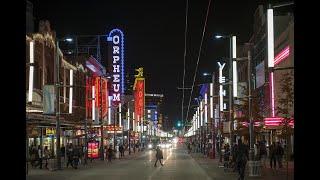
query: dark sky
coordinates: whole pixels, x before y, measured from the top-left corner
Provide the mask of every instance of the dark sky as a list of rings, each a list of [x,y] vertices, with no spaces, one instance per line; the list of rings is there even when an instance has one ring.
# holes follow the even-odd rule
[[[125,34],[125,60],[128,67],[132,69],[143,66],[146,78],[146,91],[149,93],[163,93],[165,96],[165,114],[173,120],[181,119],[181,106],[182,92],[176,89],[182,86],[184,47],[185,13],[186,0],[135,1],[129,0],[113,0],[103,1],[99,0],[57,1],[47,1],[33,0],[34,8],[34,15],[36,19],[36,25],[39,19],[48,19],[51,23],[51,28],[56,30],[58,38],[68,35],[100,35],[105,34],[114,28],[119,28],[123,30]],[[214,33],[233,34],[237,35],[238,39],[238,43],[243,43],[248,41],[253,31],[253,15],[260,1],[244,0],[239,1],[235,0],[212,0],[207,25],[198,71],[199,73],[216,71],[216,60],[221,57],[226,57],[228,54],[228,41],[213,41],[212,37]],[[186,86],[191,86],[195,69],[206,11],[209,0],[189,0],[188,28],[187,47],[186,70]],[[186,92],[185,101],[186,106],[189,100],[189,94]],[[201,82],[201,77],[198,76],[196,83]]]

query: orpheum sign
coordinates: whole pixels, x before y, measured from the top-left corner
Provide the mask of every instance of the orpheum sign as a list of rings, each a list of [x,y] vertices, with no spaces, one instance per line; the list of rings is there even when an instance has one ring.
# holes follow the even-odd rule
[[[118,29],[113,29],[109,34],[108,38],[107,36],[107,40],[109,43],[109,62],[110,72],[112,72],[112,85],[111,90],[112,94],[112,103],[115,107],[116,106],[121,102],[121,97],[124,92],[124,35],[122,31]]]
[[[139,121],[143,120],[144,116],[145,97],[145,80],[143,77],[143,68],[140,68],[137,70],[139,73],[136,77],[134,85],[134,91],[135,109],[135,118],[138,122]]]

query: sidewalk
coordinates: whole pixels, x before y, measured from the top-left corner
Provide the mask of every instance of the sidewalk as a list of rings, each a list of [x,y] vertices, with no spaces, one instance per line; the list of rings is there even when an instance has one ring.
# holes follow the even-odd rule
[[[81,164],[78,165],[78,169],[75,169],[70,166],[67,168],[64,163],[64,161],[63,157],[61,162],[63,171],[79,171],[92,168],[99,166],[106,166],[106,164],[110,165],[126,160],[131,160],[136,158],[140,156],[144,151],[139,151],[141,152],[135,151],[137,152],[133,153],[133,150],[129,156],[129,151],[125,151],[125,155],[123,158],[119,158],[119,152],[116,153],[116,158],[114,159],[112,159],[112,163],[108,163],[106,157],[104,161],[101,161],[100,158],[96,159],[95,159],[91,162],[89,158],[87,161],[87,165],[84,165],[84,160],[82,160]],[[45,162],[43,161],[43,167],[41,170],[39,167],[35,168],[32,168],[30,164],[28,166],[28,175],[39,175],[55,173],[55,170],[48,170],[44,168]],[[48,167],[50,167],[50,164],[48,164]]]
[[[204,155],[199,153],[191,153],[191,155],[199,164],[203,169],[207,171],[208,175],[214,179],[234,179],[238,178],[238,173],[236,172],[224,172],[224,168],[223,168],[221,163],[219,163],[219,160],[216,156],[216,159],[211,159],[208,157],[204,157]],[[262,168],[260,177],[249,177],[248,166],[246,168],[246,172],[245,179],[256,180],[262,180],[260,179],[269,180],[280,180],[287,179],[287,168],[286,170],[287,164],[285,163],[287,162],[283,163],[283,167],[284,168],[275,170],[270,168],[269,167],[268,162],[266,168]],[[292,161],[288,163],[288,179],[293,180],[294,178],[294,161],[293,163]]]

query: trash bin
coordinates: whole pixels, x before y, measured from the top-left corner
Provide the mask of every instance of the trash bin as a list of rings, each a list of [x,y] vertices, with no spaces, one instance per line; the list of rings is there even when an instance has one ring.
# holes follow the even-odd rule
[[[261,176],[261,162],[259,161],[248,161],[249,177],[254,177]]]

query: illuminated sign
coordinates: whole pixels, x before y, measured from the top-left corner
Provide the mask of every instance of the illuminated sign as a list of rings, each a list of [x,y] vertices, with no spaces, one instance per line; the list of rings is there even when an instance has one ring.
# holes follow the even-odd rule
[[[108,125],[104,127],[104,130],[110,131],[114,132],[112,131],[122,131],[122,127],[118,126]]]
[[[46,128],[46,135],[52,135],[56,134],[56,130],[52,128]]]
[[[89,142],[88,145],[88,158],[98,158],[98,154],[99,150],[98,147],[99,149],[99,142]]]
[[[220,111],[224,111],[222,110],[226,109],[226,105],[223,102],[223,96],[225,96],[225,90],[224,92],[222,83],[225,83],[225,77],[223,75],[222,70],[224,69],[225,65],[225,63],[221,64],[219,63],[221,62],[218,62],[219,68],[219,80],[220,86],[218,87],[220,87],[219,91],[220,103]]]
[[[289,56],[290,52],[290,49],[288,45],[286,48],[285,48],[279,53],[277,55],[274,59],[274,65],[277,65],[278,64]]]
[[[144,113],[145,99],[145,87],[144,82],[145,82],[144,78],[137,78],[135,82],[134,90],[135,106],[135,115],[138,117],[142,117],[140,118],[144,117]],[[137,121],[140,121],[140,119],[138,118]]]
[[[273,13],[273,9],[268,9],[267,12],[267,35],[268,53],[268,67],[274,67],[274,28]]]
[[[265,126],[280,126],[282,122],[283,125],[284,118],[278,117],[271,117],[269,118],[265,118],[264,120]],[[294,125],[294,119],[291,119],[288,124],[293,127]]]
[[[121,101],[121,96],[124,92],[124,35],[122,31],[118,29],[113,29],[109,34],[108,38],[107,36],[107,41],[111,44],[109,53],[111,64],[110,62],[110,66],[112,74],[112,101],[115,106],[117,106]]]
[[[107,115],[108,111],[109,102],[108,101],[108,89],[107,85],[108,83],[106,78],[102,78],[98,76],[94,76],[91,78],[87,77],[86,84],[86,107],[88,114],[88,118],[94,120],[100,119],[96,117],[101,117],[101,112],[96,109],[98,108],[102,108],[102,119],[105,119]]]
[[[143,76],[143,68],[141,67],[135,70],[139,73],[136,76],[135,74],[136,79],[135,80],[133,89],[134,91],[135,110],[135,116],[138,118],[134,118],[137,120],[138,123],[141,119],[143,121],[145,105],[145,80]]]

